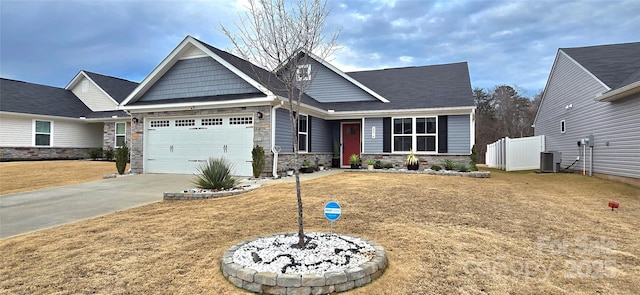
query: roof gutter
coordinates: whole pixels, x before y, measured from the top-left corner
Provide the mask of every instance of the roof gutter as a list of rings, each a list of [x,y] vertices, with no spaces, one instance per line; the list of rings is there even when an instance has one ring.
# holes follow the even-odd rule
[[[613,102],[625,97],[640,93],[640,80],[635,82],[627,85],[617,89],[604,93],[600,93],[596,95],[595,100],[603,102]]]
[[[315,111],[316,114],[320,114],[322,119],[350,119],[364,117],[390,117],[395,116],[428,115],[467,115],[474,111],[476,106],[454,107],[428,108],[416,109],[402,109],[382,110],[360,111],[345,111],[323,110],[303,104],[302,107],[311,110]]]
[[[136,113],[152,111],[166,111],[204,109],[213,107],[217,108],[228,107],[238,107],[271,104],[274,100],[276,96],[266,96],[268,97],[263,97],[247,99],[224,101],[202,102],[188,102],[170,103],[159,105],[121,106],[120,105],[119,109],[129,113]]]

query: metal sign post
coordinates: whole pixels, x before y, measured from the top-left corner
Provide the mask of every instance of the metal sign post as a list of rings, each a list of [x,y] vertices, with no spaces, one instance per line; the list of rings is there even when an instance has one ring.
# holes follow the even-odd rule
[[[333,222],[340,218],[341,214],[341,207],[338,203],[334,201],[330,201],[325,205],[324,210],[324,214],[326,218],[330,221],[330,233],[332,236],[333,232]]]

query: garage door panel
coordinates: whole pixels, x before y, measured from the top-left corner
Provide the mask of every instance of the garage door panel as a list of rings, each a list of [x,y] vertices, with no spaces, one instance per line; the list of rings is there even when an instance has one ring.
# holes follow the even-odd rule
[[[250,176],[252,172],[251,163],[251,150],[253,146],[253,117],[241,116],[239,117],[211,117],[170,119],[164,118],[150,121],[149,126],[155,125],[155,128],[149,127],[147,131],[145,154],[145,172],[152,173],[176,173],[189,174],[196,173],[198,167],[207,159],[223,157],[234,164],[236,175]]]

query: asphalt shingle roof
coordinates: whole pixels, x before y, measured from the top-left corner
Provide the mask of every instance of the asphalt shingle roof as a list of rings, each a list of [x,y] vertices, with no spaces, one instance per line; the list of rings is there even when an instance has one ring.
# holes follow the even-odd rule
[[[560,49],[571,57],[613,90],[627,85],[640,80],[640,42],[628,43],[584,47],[570,48],[562,48]]]
[[[91,72],[84,71],[91,79],[114,99],[119,103],[122,103],[131,92],[137,87],[139,83],[134,82],[116,77],[108,76]]]
[[[302,99],[303,103],[326,110],[331,109],[338,111],[353,111],[399,109],[428,108],[474,106],[467,62],[447,64],[365,71],[345,73],[390,101],[390,103],[384,103],[380,101],[333,103],[321,103],[306,94]],[[198,40],[213,52],[231,64],[250,77],[261,83],[274,93],[283,97],[287,96],[282,82],[275,78],[274,74],[243,59]]]
[[[0,111],[33,114],[77,118],[88,115],[93,112],[69,90],[60,88],[1,78],[0,79]]]

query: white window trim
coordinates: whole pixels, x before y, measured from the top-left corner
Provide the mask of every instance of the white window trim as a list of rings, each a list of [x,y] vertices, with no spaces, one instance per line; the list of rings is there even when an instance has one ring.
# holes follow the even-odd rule
[[[311,64],[304,64],[302,65],[298,65],[296,71],[296,81],[307,81],[311,80]],[[306,72],[305,76],[301,74],[304,72]]]
[[[409,154],[412,150],[414,154],[422,154],[427,155],[438,154],[438,116],[416,116],[412,117],[406,116],[400,117],[391,117],[391,152],[395,154]],[[395,136],[396,138],[395,129],[395,119],[411,119],[412,129],[412,134],[399,134],[396,136],[411,136],[411,151],[395,151]],[[432,133],[417,134],[416,121],[417,118],[435,118],[436,128],[435,126],[436,132]],[[417,136],[435,136],[436,141],[435,144],[435,151],[417,151]]]
[[[561,124],[560,130],[561,134],[567,133],[566,132],[566,120],[561,120],[560,124]]]
[[[118,136],[122,136],[124,137],[124,141],[125,145],[127,142],[127,138],[126,133],[127,135],[127,130],[126,123],[124,122],[117,122],[115,123],[114,142],[114,146],[117,148],[122,147],[117,145],[117,140]],[[124,124],[124,134],[118,134],[118,124]]]
[[[53,145],[54,124],[53,121],[47,120],[41,120],[35,119],[33,120],[32,121],[32,135],[33,133],[32,140],[32,146],[37,147],[52,147]],[[45,133],[37,133],[36,130],[36,123],[37,121],[44,122],[49,122],[50,126],[49,139],[49,145],[36,145],[36,135],[39,134],[47,134]]]
[[[309,130],[309,116],[305,114],[299,114],[298,117],[298,123],[297,121],[298,126],[296,126],[297,133],[298,139],[298,152],[301,153],[308,153],[309,147],[308,142],[309,144],[309,134],[308,136]],[[301,132],[299,129],[299,125],[300,117],[302,116],[306,117],[306,121],[305,119],[306,125],[306,132]],[[300,136],[301,134],[305,135],[306,140],[305,145],[306,149],[304,150],[300,150]]]

